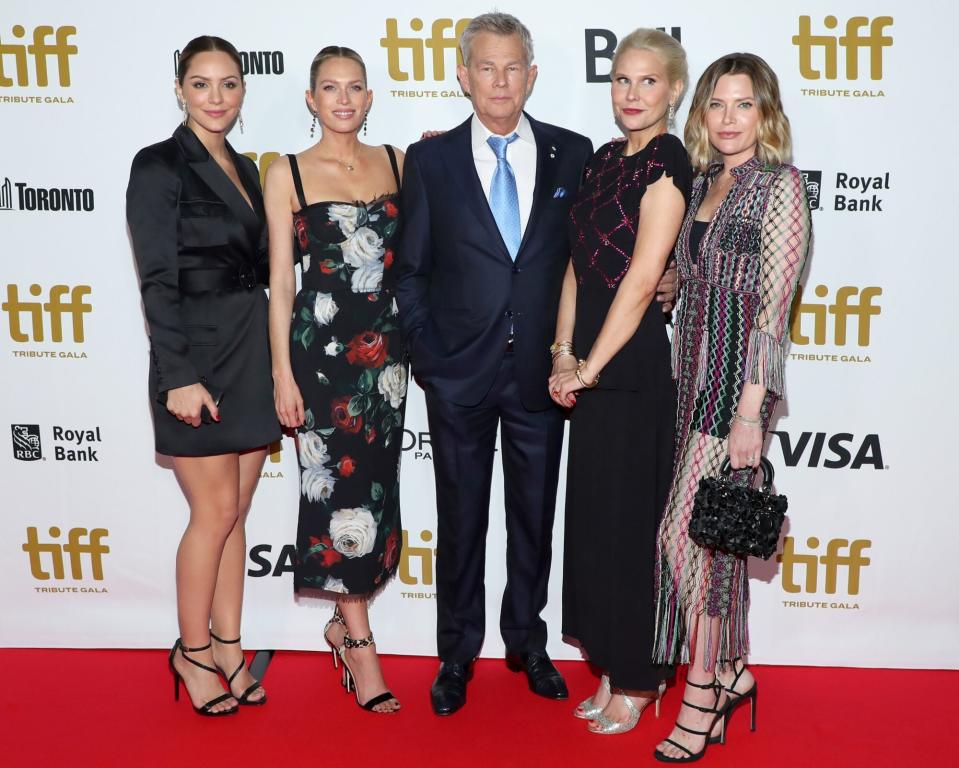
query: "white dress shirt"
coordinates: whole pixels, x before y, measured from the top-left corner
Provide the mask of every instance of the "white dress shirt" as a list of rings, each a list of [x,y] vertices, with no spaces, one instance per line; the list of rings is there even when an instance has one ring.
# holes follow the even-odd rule
[[[515,132],[519,137],[508,145],[506,156],[513,170],[516,182],[518,196],[520,220],[520,239],[524,236],[532,206],[536,172],[537,150],[535,138],[528,120],[522,113],[515,129],[505,134],[504,138]],[[497,165],[496,154],[486,141],[493,134],[474,114],[471,123],[471,132],[474,163],[488,203],[489,201],[492,181]]]

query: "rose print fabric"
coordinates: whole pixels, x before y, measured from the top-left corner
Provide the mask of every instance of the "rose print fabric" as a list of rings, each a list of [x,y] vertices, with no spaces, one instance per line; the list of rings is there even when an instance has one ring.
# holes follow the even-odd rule
[[[399,225],[398,192],[367,203],[321,202],[306,204],[295,157],[289,156],[301,207],[294,217],[295,244],[302,260],[302,288],[295,298],[291,328],[291,364],[304,401],[306,419],[297,436],[300,471],[300,492],[295,589],[309,588],[334,593],[366,595],[378,590],[396,571],[401,543],[399,469],[408,374],[399,332],[396,303],[390,290],[384,288],[384,276],[391,266]]]

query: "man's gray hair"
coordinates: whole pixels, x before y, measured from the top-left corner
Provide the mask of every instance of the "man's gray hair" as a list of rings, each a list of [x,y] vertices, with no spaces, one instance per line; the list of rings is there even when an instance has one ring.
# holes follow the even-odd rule
[[[487,32],[503,36],[519,35],[525,52],[527,67],[533,63],[533,44],[531,35],[527,27],[518,19],[510,14],[498,12],[489,12],[473,18],[463,32],[460,41],[460,47],[464,64],[468,67],[471,56],[471,44],[473,39],[478,33]]]

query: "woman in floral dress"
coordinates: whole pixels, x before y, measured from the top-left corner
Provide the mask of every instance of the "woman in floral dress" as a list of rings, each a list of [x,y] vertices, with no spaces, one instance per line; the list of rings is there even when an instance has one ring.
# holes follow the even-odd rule
[[[400,153],[390,147],[370,147],[357,140],[372,100],[362,59],[353,50],[328,46],[313,60],[307,102],[322,131],[322,140],[301,154],[279,159],[271,165],[266,178],[266,202],[270,233],[271,291],[270,322],[276,409],[282,425],[296,430],[300,475],[300,497],[295,584],[296,593],[337,600],[337,607],[324,635],[345,663],[344,685],[356,688],[357,701],[368,710],[395,712],[400,704],[385,687],[369,626],[367,601],[396,571],[401,543],[399,469],[407,377],[392,291],[385,285],[399,228]],[[302,289],[294,296],[294,246],[302,263]]]

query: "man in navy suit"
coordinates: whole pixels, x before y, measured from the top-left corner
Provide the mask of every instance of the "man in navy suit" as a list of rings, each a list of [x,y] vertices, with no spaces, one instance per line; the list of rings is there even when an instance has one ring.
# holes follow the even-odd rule
[[[499,622],[511,667],[526,672],[532,692],[555,700],[568,697],[565,682],[546,654],[547,627],[539,614],[546,605],[554,513],[564,421],[546,390],[562,279],[569,260],[568,212],[593,150],[585,136],[537,121],[522,111],[537,76],[529,30],[512,15],[491,12],[473,19],[461,38],[463,65],[458,67],[459,82],[472,101],[475,114],[448,133],[411,145],[406,156],[403,185],[404,230],[397,252],[396,295],[414,373],[424,387],[432,442],[438,512],[436,577],[440,668],[430,693],[435,714],[450,715],[464,705],[470,665],[481,649],[485,627],[484,594],[485,543],[497,424],[501,427],[507,534],[507,580]]]

